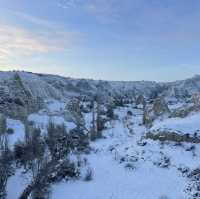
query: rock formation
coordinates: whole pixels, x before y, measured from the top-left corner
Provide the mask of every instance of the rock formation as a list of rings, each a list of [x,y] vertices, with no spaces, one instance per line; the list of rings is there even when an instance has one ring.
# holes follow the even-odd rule
[[[163,98],[159,98],[155,99],[155,100],[153,104],[153,106],[146,106],[144,110],[143,119],[143,124],[150,127],[155,119],[159,117],[166,116],[164,115],[168,116],[170,112],[170,111],[167,104]]]

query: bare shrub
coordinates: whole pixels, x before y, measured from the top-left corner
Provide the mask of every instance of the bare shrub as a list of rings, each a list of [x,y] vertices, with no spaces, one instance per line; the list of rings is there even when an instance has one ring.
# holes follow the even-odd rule
[[[84,181],[91,181],[93,178],[93,172],[91,168],[88,168],[86,171],[86,173],[84,177]]]

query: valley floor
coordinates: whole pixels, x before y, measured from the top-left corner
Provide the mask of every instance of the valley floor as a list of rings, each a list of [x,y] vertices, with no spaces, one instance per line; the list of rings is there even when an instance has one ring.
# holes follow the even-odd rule
[[[52,186],[52,199],[132,199],[185,199],[190,198],[190,192],[188,192],[188,186],[192,186],[192,182],[179,170],[186,168],[192,170],[198,167],[200,162],[200,146],[193,144],[196,150],[190,150],[192,144],[184,143],[179,146],[172,142],[166,143],[162,143],[158,141],[146,140],[142,138],[146,130],[141,124],[142,118],[142,114],[140,110],[129,107],[116,109],[116,113],[119,117],[119,119],[115,121],[111,121],[104,132],[104,138],[103,138],[91,143],[92,150],[91,153],[85,156],[88,160],[93,172],[92,180],[87,182],[83,180],[76,181],[62,182]],[[8,184],[8,199],[17,199],[24,186],[25,182],[21,177],[20,172],[17,172],[16,175],[10,178]],[[133,116],[126,118],[128,109],[133,112]]]
[[[186,197],[185,189],[187,184],[186,180],[177,169],[178,165],[170,165],[169,168],[161,168],[155,165],[157,161],[161,160],[164,154],[171,155],[174,161],[178,161],[178,164],[184,163],[185,161],[189,162],[185,158],[190,158],[191,154],[186,155],[184,159],[183,157],[184,149],[178,149],[178,152],[174,151],[174,154],[170,154],[173,150],[170,151],[171,146],[166,146],[162,149],[160,149],[159,143],[150,141],[144,146],[140,146],[137,144],[145,130],[140,124],[142,119],[139,110],[131,110],[137,113],[133,118],[126,122],[123,121],[126,113],[130,108],[125,109],[119,109],[116,113],[120,116],[119,121],[115,121],[109,129],[104,132],[105,139],[92,143],[93,151],[90,155],[87,156],[94,174],[92,181],[88,182],[81,181],[77,182],[62,183],[58,184],[53,187],[52,196],[53,199],[65,199],[67,197],[71,199],[150,199],[168,198],[173,199],[182,199]],[[129,133],[131,127],[133,132]]]

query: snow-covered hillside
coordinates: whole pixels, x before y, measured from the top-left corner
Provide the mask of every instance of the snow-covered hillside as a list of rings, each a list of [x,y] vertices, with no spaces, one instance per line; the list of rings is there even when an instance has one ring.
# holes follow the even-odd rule
[[[200,99],[199,95],[200,89],[199,75],[187,80],[168,83],[144,82],[113,82],[68,78],[51,75],[36,74],[23,72],[0,72],[0,173],[0,183],[3,182],[0,188],[0,198],[14,199],[39,198],[66,199],[167,199],[195,199],[200,198],[200,191],[199,187],[200,179]]]
[[[121,82],[119,81],[105,81],[85,79],[77,79],[69,78],[53,75],[37,74],[25,72],[0,72],[0,87],[9,87],[8,82],[12,82],[15,75],[18,74],[21,79],[23,84],[25,88],[29,90],[31,94],[35,97],[50,98],[60,98],[73,95],[88,94],[96,92],[100,86],[101,92],[108,92],[114,94],[128,94],[132,96],[142,94],[149,97],[149,96],[157,94],[162,95],[166,97],[173,97],[178,98],[185,97],[194,93],[200,92],[200,77],[198,76],[186,80],[168,83],[164,83],[144,81]],[[12,93],[12,89],[8,91]]]

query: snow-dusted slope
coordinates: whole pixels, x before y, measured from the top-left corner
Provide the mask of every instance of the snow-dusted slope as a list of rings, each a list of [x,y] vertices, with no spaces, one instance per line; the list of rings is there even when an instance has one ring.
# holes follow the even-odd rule
[[[130,92],[135,93],[133,92],[145,94],[143,95],[149,94],[158,87],[157,83],[153,82],[111,82],[101,81],[82,79],[76,79],[61,77],[62,76],[50,75],[36,74],[24,72],[17,72],[21,79],[24,85],[30,92],[34,97],[51,98],[60,98],[73,95],[82,94],[87,94],[96,93],[99,86],[100,86],[101,92],[110,92],[114,94],[116,93],[120,94]],[[16,72],[0,72],[0,86],[5,86],[5,81],[12,82]]]
[[[93,179],[87,183],[82,179],[75,181],[61,182],[52,186],[52,199],[64,199],[68,197],[71,199],[156,199],[187,199],[191,194],[187,187],[192,186],[187,174],[194,169],[199,167],[200,157],[200,148],[199,144],[187,143],[182,143],[153,141],[149,139],[145,139],[145,135],[149,130],[143,124],[143,109],[135,109],[134,103],[116,109],[114,113],[118,115],[118,119],[106,122],[106,128],[103,132],[104,138],[90,144],[92,148],[90,154],[84,156],[88,161],[93,171]],[[193,93],[200,91],[200,77],[197,76],[191,79],[171,83],[141,82],[111,82],[81,79],[74,79],[51,75],[36,74],[23,72],[18,72],[19,88],[13,90],[13,86],[16,72],[0,72],[0,97],[3,103],[11,97],[15,98],[19,97],[17,91],[23,91],[20,95],[24,97],[28,94],[28,99],[38,97],[44,99],[45,105],[43,109],[28,113],[28,120],[41,129],[42,133],[46,133],[46,129],[49,121],[59,124],[65,124],[68,130],[75,128],[77,126],[72,122],[66,121],[65,114],[65,109],[68,98],[81,95],[90,96],[100,92],[102,96],[111,95],[120,97],[131,98],[135,95],[143,94],[147,98],[153,95],[162,95],[169,99],[173,98],[185,100],[183,97],[188,96]],[[200,131],[200,114],[198,112],[185,118],[161,118],[155,119],[151,130],[166,129],[183,134],[193,134]],[[15,175],[9,178],[7,187],[8,199],[17,199],[22,191],[28,183],[29,178],[25,181],[21,171],[17,167]],[[7,120],[8,127],[14,129],[14,133],[8,136],[10,145],[13,146],[16,141],[24,138],[24,125],[19,120],[15,120],[10,117]],[[86,124],[86,128],[90,129],[92,117],[92,112],[87,113],[83,113]],[[173,110],[185,103],[179,102],[176,104],[171,104],[170,109]],[[151,100],[147,101],[148,104]]]
[[[200,132],[200,113],[195,113],[197,114],[189,115],[188,117],[184,118],[169,118],[162,121],[155,121],[153,126],[150,130],[155,132],[161,130],[161,131],[166,130],[173,132],[175,132],[181,134],[189,134],[193,135],[196,133],[198,136]]]
[[[27,72],[4,72],[0,72],[0,86],[5,86],[5,82],[11,82],[15,74],[17,73],[21,78],[25,87],[29,90],[32,95],[36,97],[39,96],[43,98],[60,98],[73,95],[88,94],[96,93],[100,84],[101,92],[108,92],[114,94],[125,95],[123,94],[132,95],[137,95],[142,94],[148,97],[156,94],[163,95],[166,97],[177,97],[175,98],[187,97],[187,96],[200,91],[200,76],[196,76],[192,78],[186,80],[173,82],[169,83],[161,83],[145,81],[132,81],[128,82],[118,81],[102,81],[86,79],[76,79],[63,77],[55,75],[36,74]]]

